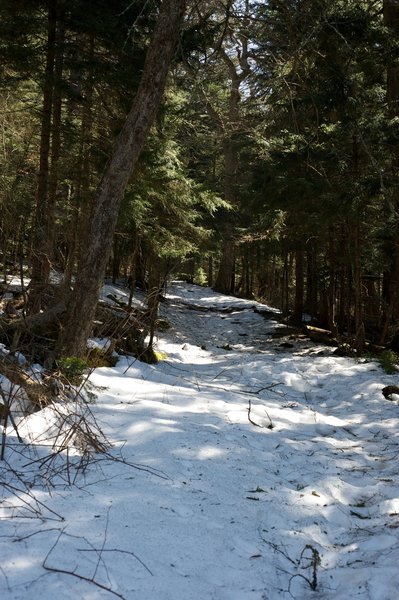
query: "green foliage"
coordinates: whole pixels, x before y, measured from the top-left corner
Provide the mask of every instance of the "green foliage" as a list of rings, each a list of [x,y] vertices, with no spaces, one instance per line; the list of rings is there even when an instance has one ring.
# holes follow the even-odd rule
[[[207,277],[204,269],[200,266],[195,269],[195,271],[193,281],[194,284],[201,286],[205,286],[207,283]]]
[[[199,246],[210,238],[210,231],[207,227],[207,220],[219,208],[229,206],[219,196],[190,176],[186,158],[183,154],[183,148],[175,138],[178,115],[188,100],[184,94],[174,93],[169,90],[168,101],[159,130],[152,134],[143,153],[134,179],[126,194],[119,220],[118,231],[125,230],[127,234],[134,227],[152,254],[161,259],[178,261],[198,250]]]
[[[384,350],[378,358],[380,365],[384,370],[388,374],[393,374],[398,373],[399,369],[399,355],[391,350]]]
[[[87,361],[83,359],[76,357],[62,357],[57,360],[57,365],[61,373],[66,379],[72,383],[76,383],[80,380],[88,366]]]
[[[92,348],[86,358],[70,357],[62,357],[57,360],[57,365],[61,374],[65,377],[67,381],[75,385],[79,384],[84,374],[87,370],[102,367],[112,367],[116,365],[118,358],[117,356],[99,348]]]

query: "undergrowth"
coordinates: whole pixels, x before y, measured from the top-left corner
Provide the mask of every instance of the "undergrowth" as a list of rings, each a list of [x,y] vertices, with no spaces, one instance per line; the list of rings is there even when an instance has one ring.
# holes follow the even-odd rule
[[[399,369],[399,356],[396,352],[386,349],[388,350],[384,350],[378,358],[380,366],[382,367],[387,374],[393,374],[398,373]]]

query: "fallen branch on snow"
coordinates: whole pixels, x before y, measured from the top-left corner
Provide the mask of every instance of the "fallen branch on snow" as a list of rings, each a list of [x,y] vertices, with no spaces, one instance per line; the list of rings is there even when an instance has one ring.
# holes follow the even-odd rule
[[[269,421],[269,425],[263,425],[255,422],[251,417],[251,400],[248,400],[248,408],[247,412],[248,416],[248,421],[252,424],[257,427],[270,429],[271,431],[274,427],[274,425],[266,409],[263,407],[267,417]]]

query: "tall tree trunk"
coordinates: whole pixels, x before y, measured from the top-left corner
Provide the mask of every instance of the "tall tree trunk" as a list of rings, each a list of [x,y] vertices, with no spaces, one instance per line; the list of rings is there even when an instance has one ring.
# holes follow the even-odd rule
[[[290,297],[289,291],[290,275],[290,255],[288,251],[285,251],[284,262],[282,281],[282,285],[281,292],[282,293],[281,308],[283,314],[287,319],[287,323],[288,321],[290,306],[290,301],[289,303]]]
[[[208,270],[207,281],[207,285],[211,287],[212,287],[213,283],[213,257],[210,255],[208,258],[208,267],[207,272]]]
[[[337,335],[337,327],[336,318],[337,302],[336,298],[337,294],[337,260],[336,237],[337,233],[333,226],[330,226],[328,233],[328,255],[329,277],[327,297],[328,307],[328,329],[332,331],[334,335]]]
[[[398,325],[398,313],[394,314],[399,301],[399,187],[397,184],[393,190],[392,205],[397,223],[396,231],[392,243],[392,260],[390,272],[388,276],[389,282],[389,302],[386,312],[384,326],[380,342],[385,343],[389,333],[389,328],[392,323],[397,330]],[[398,60],[393,59],[387,66],[387,96],[388,108],[390,117],[399,117],[399,67]],[[394,36],[398,39],[399,33],[399,4],[397,0],[384,0],[383,4],[384,20],[386,26],[391,29]],[[392,171],[396,178],[399,171],[399,145],[398,144],[393,148],[392,165]]]
[[[129,268],[128,281],[130,289],[128,304],[129,308],[133,307],[132,306],[133,299],[136,286],[136,276],[138,259],[139,251],[139,237],[135,226],[132,233],[132,251],[129,263]]]
[[[31,286],[32,292],[30,302],[30,312],[38,312],[41,307],[41,291],[48,281],[50,270],[50,261],[48,253],[48,241],[47,234],[49,229],[48,200],[49,166],[53,97],[54,87],[54,72],[56,45],[57,0],[48,0],[47,33],[46,63],[43,90],[43,104],[41,124],[40,155],[36,200],[35,229],[32,252],[32,259]]]
[[[250,247],[246,247],[244,251],[243,256],[243,290],[244,294],[247,298],[251,297],[252,293],[251,280],[251,274],[250,251]]]
[[[348,304],[348,283],[347,285],[348,277],[348,269],[346,264],[342,263],[339,268],[338,287],[339,298],[338,302],[337,317],[337,326],[338,330],[342,332],[347,328],[348,322],[348,318],[350,311]]]
[[[147,302],[150,324],[148,347],[150,353],[153,349],[153,345],[155,333],[155,329],[156,321],[158,317],[161,288],[161,271],[158,257],[152,255],[150,258],[148,287],[147,294]]]
[[[214,287],[215,290],[225,294],[230,294],[234,292],[234,275],[235,253],[235,246],[233,240],[224,240],[222,247],[222,251],[217,276]]]
[[[84,239],[87,233],[89,221],[90,208],[91,204],[89,199],[90,183],[91,143],[93,121],[92,113],[93,109],[93,98],[94,78],[93,67],[91,67],[83,88],[85,101],[82,106],[80,133],[80,143],[78,165],[78,171],[76,179],[75,200],[73,211],[73,215],[69,233],[68,252],[68,259],[64,275],[64,284],[66,288],[70,287],[72,276],[75,266],[83,252],[85,247]],[[94,37],[92,33],[87,41],[86,35],[81,37],[81,42],[82,52],[88,52],[89,62],[94,65],[95,54],[94,51]]]
[[[316,249],[313,245],[306,253],[307,274],[306,279],[306,311],[308,311],[312,320],[316,317],[317,311],[318,284],[317,269],[317,254]]]
[[[365,334],[363,308],[362,273],[363,272],[362,263],[362,242],[361,227],[362,209],[358,207],[356,219],[354,226],[353,239],[353,268],[354,298],[355,339],[354,344],[355,349],[362,353],[365,341]],[[358,134],[354,132],[352,144],[353,148],[352,152],[353,156],[353,170],[356,178],[359,178],[359,143]]]
[[[248,58],[248,37],[243,34],[240,38],[240,46],[237,51],[239,66],[233,61],[231,57],[223,48],[219,48],[220,55],[228,70],[230,82],[228,104],[228,113],[224,124],[225,136],[223,142],[224,170],[224,194],[226,199],[233,207],[237,207],[237,200],[236,183],[238,167],[238,154],[235,136],[239,127],[241,94],[240,87],[250,73],[250,68]],[[235,286],[235,256],[234,231],[234,216],[228,215],[222,233],[223,238],[221,262],[215,284],[215,290],[224,293],[233,293]],[[243,23],[249,22],[249,4],[247,0],[243,5],[244,11]],[[220,127],[221,119],[217,117],[216,122]],[[211,115],[216,113],[211,110]]]
[[[64,24],[60,23],[57,29],[56,38],[56,51],[54,67],[54,77],[52,119],[51,154],[51,162],[49,175],[48,192],[47,223],[47,233],[46,231],[48,251],[47,249],[49,261],[51,266],[55,253],[55,214],[58,185],[60,150],[61,152],[61,133],[62,111],[62,82],[64,53],[65,31]]]
[[[353,236],[353,272],[354,294],[354,307],[355,329],[357,350],[361,351],[363,350],[364,340],[362,340],[364,327],[363,308],[362,279],[361,243],[360,238],[361,238],[360,227],[360,219],[358,218],[355,225],[355,230]]]
[[[303,315],[304,295],[304,254],[302,248],[296,250],[295,255],[295,296],[294,311],[293,316],[294,320],[298,322],[302,322]]]
[[[116,234],[114,237],[112,248],[112,283],[115,284],[120,277],[121,263],[121,241]]]
[[[222,233],[223,237],[221,257],[218,271],[214,287],[216,291],[227,294],[234,293],[235,244],[233,238],[233,233],[234,225],[232,216],[229,213],[226,217]],[[237,205],[236,190],[236,176],[238,161],[237,152],[234,141],[230,136],[224,142],[223,146],[224,152],[224,197],[233,207]],[[238,111],[238,101],[234,106],[234,110]],[[229,120],[233,119],[232,113]]]
[[[175,50],[185,9],[186,0],[163,0],[151,44],[148,51],[140,84],[132,108],[116,141],[115,147],[97,191],[87,242],[87,251],[80,261],[73,294],[59,346],[59,353],[65,356],[83,356],[91,330],[97,302],[111,248],[113,236],[123,195],[155,118],[157,111],[162,99],[170,66]]]

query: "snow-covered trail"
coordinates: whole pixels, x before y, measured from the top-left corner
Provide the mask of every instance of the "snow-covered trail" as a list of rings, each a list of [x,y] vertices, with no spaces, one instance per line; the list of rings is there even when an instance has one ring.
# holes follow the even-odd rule
[[[399,588],[399,492],[398,469],[399,441],[399,407],[382,396],[381,387],[395,383],[398,377],[385,375],[375,362],[359,362],[333,355],[333,350],[298,340],[290,350],[280,346],[281,340],[270,337],[277,324],[253,311],[257,303],[220,296],[207,289],[175,283],[162,310],[173,326],[157,342],[168,358],[154,366],[123,358],[114,369],[97,369],[90,378],[99,393],[92,410],[105,433],[114,443],[114,456],[123,456],[125,463],[106,460],[94,463],[72,488],[59,485],[49,493],[45,488],[35,488],[39,500],[65,520],[28,519],[20,506],[10,519],[11,498],[3,502],[0,541],[0,587],[6,600],[34,598],[66,600],[111,598],[114,593],[128,600],[255,600],[297,598],[396,600]],[[13,454],[9,458],[13,468],[23,470],[21,458]],[[126,461],[151,469],[154,474],[127,466]],[[93,578],[111,591],[96,586],[78,576]],[[45,571],[42,566],[55,568],[58,572]]]

